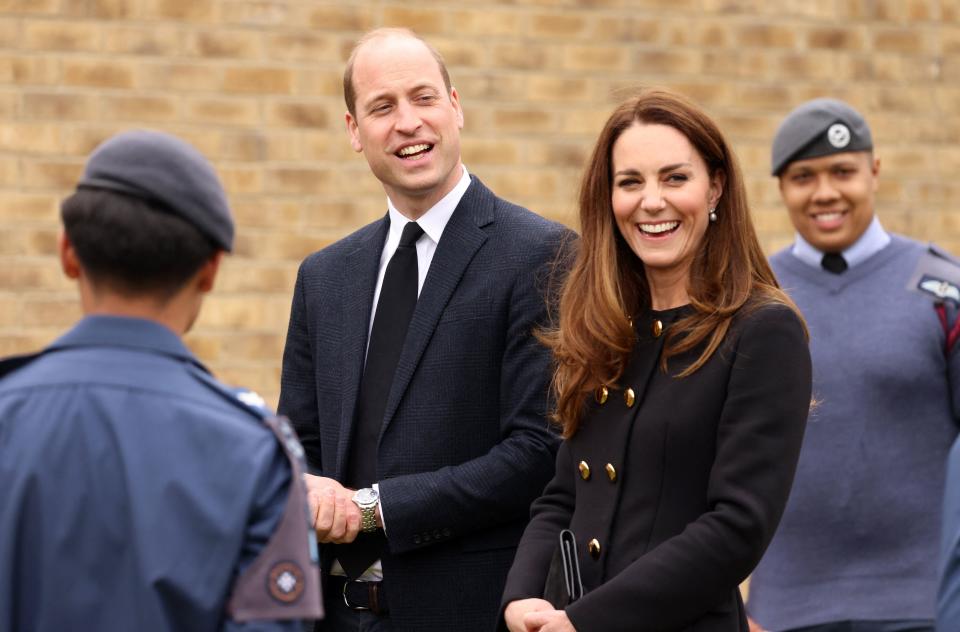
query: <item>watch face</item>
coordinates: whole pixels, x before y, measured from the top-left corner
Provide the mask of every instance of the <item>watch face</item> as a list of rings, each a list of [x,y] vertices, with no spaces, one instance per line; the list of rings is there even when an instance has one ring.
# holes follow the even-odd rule
[[[373,488],[362,488],[364,489],[357,490],[353,498],[356,503],[360,505],[369,505],[375,503],[378,499],[378,494]]]

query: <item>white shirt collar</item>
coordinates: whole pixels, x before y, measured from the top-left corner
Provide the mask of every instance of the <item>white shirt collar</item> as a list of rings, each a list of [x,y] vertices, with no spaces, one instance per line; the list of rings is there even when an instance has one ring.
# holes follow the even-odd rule
[[[448,193],[416,221],[432,241],[437,244],[449,220],[469,186],[471,180],[465,165],[461,165],[462,169],[462,176],[452,190]],[[387,201],[390,221],[390,234],[388,240],[395,236],[397,244],[404,227],[410,220],[397,210],[393,203],[388,197]]]
[[[851,268],[866,260],[889,244],[891,239],[888,233],[883,229],[877,216],[875,214],[873,219],[862,235],[850,246],[841,253],[846,261]],[[816,248],[804,239],[800,234],[796,232],[795,241],[791,253],[803,262],[820,269],[822,257],[825,253]]]

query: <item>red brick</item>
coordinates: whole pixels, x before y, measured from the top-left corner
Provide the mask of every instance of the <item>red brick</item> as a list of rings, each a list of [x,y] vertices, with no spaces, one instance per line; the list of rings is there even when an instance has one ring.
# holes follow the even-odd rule
[[[131,88],[134,84],[134,70],[130,64],[112,61],[92,60],[71,60],[63,60],[62,70],[64,84],[71,85],[104,88]]]
[[[23,92],[22,97],[22,116],[26,119],[64,121],[75,120],[88,120],[94,117],[97,111],[95,98],[87,94],[56,92]]]
[[[201,57],[214,58],[258,59],[263,57],[263,51],[262,36],[260,32],[252,30],[232,30],[218,29],[191,33],[187,37],[186,51],[189,54]]]
[[[75,187],[83,171],[83,162],[68,162],[53,160],[23,160],[21,168],[22,185],[26,188],[57,189],[66,191]]]
[[[293,82],[292,70],[286,68],[272,67],[246,67],[244,68],[231,68],[226,70],[223,82],[223,88],[226,92],[243,93],[278,94],[292,94]]]
[[[383,7],[382,14],[383,25],[410,28],[420,34],[443,34],[445,27],[444,12],[433,9],[426,9],[391,6]]]
[[[28,21],[23,26],[22,40],[26,48],[38,50],[57,51],[95,51],[99,49],[99,31],[93,24],[85,23],[73,23],[61,21]]]

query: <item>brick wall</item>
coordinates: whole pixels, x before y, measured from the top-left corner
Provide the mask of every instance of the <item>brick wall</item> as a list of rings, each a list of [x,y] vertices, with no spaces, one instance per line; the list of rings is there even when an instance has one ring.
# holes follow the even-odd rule
[[[58,202],[72,187],[90,150],[111,133],[134,126],[160,128],[187,138],[213,159],[228,189],[239,226],[239,243],[189,342],[225,380],[253,387],[275,402],[291,288],[300,258],[384,213],[383,192],[346,141],[340,85],[343,62],[354,40],[366,29],[383,25],[411,26],[435,44],[446,57],[466,111],[464,161],[498,193],[569,224],[580,170],[600,125],[619,98],[638,85],[665,85],[682,91],[704,104],[731,138],[746,172],[755,218],[768,252],[789,242],[792,232],[767,169],[769,141],[782,115],[802,100],[830,94],[850,101],[870,118],[882,163],[881,220],[890,229],[960,249],[960,0],[499,0],[340,1],[276,0],[0,0],[0,355],[44,346],[79,316],[74,287],[60,276],[55,256]]]

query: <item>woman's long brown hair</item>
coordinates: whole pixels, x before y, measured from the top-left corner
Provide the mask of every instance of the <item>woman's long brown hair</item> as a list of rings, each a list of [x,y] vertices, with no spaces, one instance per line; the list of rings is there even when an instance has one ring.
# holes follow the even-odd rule
[[[635,123],[669,125],[684,134],[703,159],[711,178],[721,173],[725,188],[716,208],[717,221],[710,223],[691,266],[688,293],[695,312],[671,325],[665,341],[660,369],[666,371],[669,359],[704,344],[698,359],[677,373],[677,377],[685,377],[700,369],[720,346],[737,311],[774,303],[784,304],[797,311],[791,300],[781,291],[761,249],[749,213],[743,179],[735,157],[716,125],[700,108],[680,95],[661,90],[648,90],[624,102],[612,113],[599,137],[582,180],[579,199],[581,238],[574,261],[560,293],[557,327],[540,332],[540,338],[552,349],[555,361],[553,387],[556,398],[555,420],[561,424],[565,438],[573,435],[580,425],[587,397],[601,385],[615,384],[622,374],[637,339],[628,317],[650,307],[650,295],[643,264],[629,247],[615,225],[611,203],[613,175],[612,149],[619,136]]]

